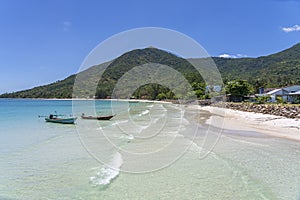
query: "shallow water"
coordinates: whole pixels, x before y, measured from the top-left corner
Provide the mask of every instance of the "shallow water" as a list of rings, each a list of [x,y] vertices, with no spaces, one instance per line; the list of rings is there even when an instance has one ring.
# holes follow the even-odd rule
[[[0,199],[85,199],[216,199],[300,199],[300,143],[271,137],[257,132],[246,132],[227,130],[222,130],[223,134],[219,135],[219,130],[214,127],[208,127],[197,120],[200,116],[207,118],[208,113],[195,111],[183,106],[168,104],[138,103],[99,101],[70,101],[34,100],[0,100],[0,113],[3,117],[0,122]],[[95,121],[78,119],[76,125],[64,125],[47,123],[37,115],[46,115],[55,111],[61,114],[80,116],[83,112],[88,115],[103,114],[117,114],[111,121]]]

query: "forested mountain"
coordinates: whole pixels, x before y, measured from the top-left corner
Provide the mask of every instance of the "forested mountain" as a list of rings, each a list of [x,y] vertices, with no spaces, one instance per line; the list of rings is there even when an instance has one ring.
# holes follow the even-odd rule
[[[71,98],[72,94],[73,86],[76,75],[72,75],[63,80],[57,81],[48,85],[40,86],[31,89],[10,93],[5,93],[1,95],[0,94],[0,98]]]
[[[236,79],[245,79],[250,83],[255,86],[275,87],[279,87],[296,84],[300,84],[300,42],[298,44],[288,49],[278,53],[267,56],[264,56],[256,58],[241,58],[237,59],[221,58],[213,58],[221,73],[224,81]]]
[[[7,93],[0,95],[1,98],[66,98],[79,97],[87,97],[106,98],[110,96],[119,78],[123,76],[128,71],[137,66],[142,66],[147,63],[157,63],[171,67],[179,72],[198,90],[199,96],[204,94],[202,90],[205,86],[201,77],[190,63],[194,64],[207,62],[208,59],[202,58],[185,60],[171,53],[154,48],[147,48],[143,49],[138,49],[128,52],[113,60],[113,61],[94,66],[84,71],[79,73],[77,77],[81,77],[81,88],[76,88],[76,95],[73,94],[73,86],[77,75],[72,75],[65,79],[51,84],[42,86],[27,90],[11,93]],[[300,84],[300,43],[292,47],[281,52],[266,56],[255,58],[224,58],[212,57],[221,74],[224,82],[237,79],[242,79],[246,80],[256,88],[261,86],[270,87],[278,87],[295,84]],[[160,93],[169,94],[168,98],[174,97],[168,89],[158,84],[150,84],[140,88],[133,94],[138,98],[145,97],[143,98],[155,99]],[[204,70],[205,76],[214,76],[213,72],[211,73],[209,69]],[[89,86],[97,84],[95,88]],[[199,83],[196,87],[194,83]]]
[[[100,81],[97,88],[96,95],[97,98],[105,98],[113,93],[113,89],[114,89],[117,82],[125,73],[138,66],[144,67],[146,71],[136,71],[136,76],[140,77],[144,76],[144,80],[151,75],[147,75],[148,71],[145,64],[151,65],[155,65],[157,62],[161,65],[168,66],[181,73],[189,82],[191,84],[194,82],[204,82],[201,76],[193,66],[186,60],[182,58],[178,57],[171,53],[161,50],[154,48],[147,48],[145,49],[137,49],[126,53],[115,59],[107,68],[104,72]],[[168,93],[169,90],[158,84],[150,84],[142,87],[137,90],[133,95],[134,97],[139,98],[143,97],[149,99],[155,99],[158,94],[162,93]],[[141,82],[138,80],[131,79],[131,82],[135,81],[138,85]],[[159,76],[164,76],[167,78],[169,74],[162,74],[158,75]],[[166,72],[161,71],[161,74]]]

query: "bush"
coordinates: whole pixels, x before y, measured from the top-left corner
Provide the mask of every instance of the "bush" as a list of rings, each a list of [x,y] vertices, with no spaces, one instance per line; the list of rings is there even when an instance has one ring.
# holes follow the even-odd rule
[[[166,94],[162,93],[161,93],[157,95],[156,99],[162,100],[166,99]]]
[[[276,98],[276,102],[282,104],[286,103],[285,102],[283,98],[284,97],[281,97],[277,96]]]
[[[264,104],[268,102],[271,98],[271,97],[267,95],[265,96],[260,96],[256,97],[256,102],[259,104]]]

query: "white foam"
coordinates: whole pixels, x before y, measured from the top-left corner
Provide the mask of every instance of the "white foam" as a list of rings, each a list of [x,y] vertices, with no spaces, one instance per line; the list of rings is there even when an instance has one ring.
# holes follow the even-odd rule
[[[130,140],[133,140],[134,138],[134,136],[132,135],[128,135],[128,137],[126,137]]]
[[[104,186],[110,184],[112,180],[116,178],[119,174],[120,168],[122,165],[123,161],[122,156],[121,154],[117,152],[114,156],[112,160],[109,165],[111,167],[102,167],[96,176],[90,177],[90,181],[93,185],[98,186]]]
[[[144,111],[137,116],[142,116],[147,114],[151,111],[148,110],[146,110]]]

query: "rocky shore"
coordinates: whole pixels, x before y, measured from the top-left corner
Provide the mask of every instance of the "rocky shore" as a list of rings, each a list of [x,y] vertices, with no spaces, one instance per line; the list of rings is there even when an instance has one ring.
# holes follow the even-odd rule
[[[244,103],[239,103],[225,102],[227,103],[217,104],[213,104],[212,106],[227,108],[235,110],[250,112],[260,113],[286,117],[295,119],[296,118],[300,118],[300,106],[298,105],[291,105],[271,104],[264,104]]]

